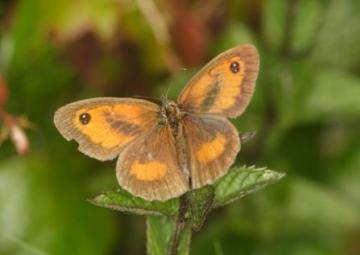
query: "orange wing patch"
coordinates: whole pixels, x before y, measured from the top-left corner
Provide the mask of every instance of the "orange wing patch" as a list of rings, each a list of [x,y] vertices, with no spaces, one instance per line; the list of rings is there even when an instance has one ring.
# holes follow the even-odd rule
[[[252,96],[255,86],[255,81],[257,77],[259,62],[258,56],[256,48],[250,45],[243,45],[234,48],[218,56],[201,70],[188,84],[179,95],[178,101],[184,110],[189,112],[222,115],[229,117],[234,117],[240,115],[246,108]]]
[[[149,121],[155,121],[155,119],[151,119],[151,115],[146,108],[141,107],[134,105],[118,105],[112,106],[106,105],[108,106],[99,106],[92,109],[86,109],[86,108],[78,110],[75,115],[73,121],[74,126],[78,129],[94,143],[106,148],[111,148],[121,144],[125,144],[132,140],[141,132],[148,128]],[[89,123],[83,124],[80,120],[82,114],[88,114],[90,119]],[[145,117],[149,113],[149,118]]]
[[[158,115],[160,109],[158,105],[144,100],[124,98],[95,98],[72,103],[60,108],[55,114],[54,121],[56,126],[64,137],[69,140],[74,139],[79,143],[79,150],[87,155],[100,160],[106,160],[115,158],[125,146],[144,133],[149,132],[156,126]]]
[[[151,162],[141,163],[137,160],[131,165],[130,169],[130,173],[135,176],[137,180],[148,182],[162,179],[165,175],[167,171],[167,167],[166,164],[156,161]]]
[[[218,159],[225,150],[225,146],[227,142],[225,136],[220,133],[216,133],[216,134],[215,138],[211,141],[202,143],[198,151],[197,149],[196,156],[197,160],[203,163],[208,163],[214,160]]]
[[[225,62],[225,63],[220,66],[210,71],[210,75],[215,76],[221,74],[225,76],[222,79],[226,85],[220,87],[219,92],[216,97],[214,94],[214,102],[211,110],[209,111],[215,113],[220,112],[220,109],[224,110],[230,108],[235,105],[238,96],[241,92],[241,88],[244,83],[243,82],[245,75],[245,64],[239,57],[235,57]],[[234,75],[233,73],[229,73],[229,66],[231,66],[231,63],[237,63],[239,66],[239,71]]]

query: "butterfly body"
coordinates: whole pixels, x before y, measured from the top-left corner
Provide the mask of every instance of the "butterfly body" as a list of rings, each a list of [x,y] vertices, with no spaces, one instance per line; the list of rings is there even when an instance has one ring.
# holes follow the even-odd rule
[[[221,54],[208,64],[190,81],[177,98],[176,102],[165,99],[160,105],[145,100],[132,98],[96,98],[79,101],[61,107],[55,114],[54,121],[61,134],[68,140],[75,139],[79,144],[79,150],[87,155],[100,160],[109,160],[118,156],[116,168],[116,174],[119,184],[134,195],[142,197],[148,200],[166,200],[180,195],[188,191],[212,183],[227,172],[240,149],[240,140],[236,129],[227,118],[238,116],[244,111],[250,100],[254,90],[258,69],[259,61],[256,47],[249,45],[241,45]]]
[[[163,115],[165,119],[165,123],[167,124],[176,132],[180,123],[182,115],[183,116],[184,113],[182,112],[181,111],[176,103],[172,101],[168,101],[166,99],[163,103],[162,110],[162,115]]]
[[[191,186],[191,182],[189,161],[188,156],[187,158],[188,153],[183,131],[183,125],[182,120],[187,113],[181,110],[178,104],[173,101],[170,101],[166,99],[162,101],[161,114],[162,117],[159,123],[160,127],[168,126],[166,127],[171,130],[171,134],[174,140],[177,159],[180,168],[188,180],[189,185]]]

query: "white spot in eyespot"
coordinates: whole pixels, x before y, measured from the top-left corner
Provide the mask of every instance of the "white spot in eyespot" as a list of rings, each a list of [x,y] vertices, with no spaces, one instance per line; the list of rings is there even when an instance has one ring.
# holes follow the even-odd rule
[[[153,160],[154,158],[154,157],[152,153],[148,153],[147,156],[148,160]]]

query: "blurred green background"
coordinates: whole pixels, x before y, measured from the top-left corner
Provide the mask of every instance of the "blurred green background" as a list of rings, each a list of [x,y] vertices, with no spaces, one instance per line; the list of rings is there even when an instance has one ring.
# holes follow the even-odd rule
[[[160,96],[170,85],[170,95],[173,99],[190,77],[215,55],[231,47],[243,43],[254,43],[260,51],[261,67],[254,97],[245,114],[234,121],[239,131],[257,131],[257,136],[243,147],[236,164],[264,166],[287,173],[287,177],[269,188],[212,213],[200,232],[194,234],[191,254],[290,254],[303,255],[331,254],[360,255],[360,0],[206,0],[202,1],[160,0],[76,0],[27,0],[7,1],[1,0],[0,5],[0,116],[2,144],[0,148],[0,254],[89,254],[145,254],[145,226],[143,217],[118,213],[91,205],[87,200],[103,191],[116,188],[115,162],[98,162],[78,152],[76,142],[66,142],[55,129],[52,119],[55,110],[64,104],[81,99],[99,96]],[[26,155],[17,155],[27,149],[26,138],[30,146]],[[18,144],[18,153],[13,144]]]

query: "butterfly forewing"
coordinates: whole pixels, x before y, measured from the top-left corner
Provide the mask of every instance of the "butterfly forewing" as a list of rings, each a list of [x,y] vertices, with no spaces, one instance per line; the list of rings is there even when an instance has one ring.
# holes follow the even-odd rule
[[[183,122],[185,137],[189,152],[190,158],[192,188],[199,188],[207,184],[211,184],[218,178],[225,174],[233,163],[240,148],[240,142],[238,134],[234,126],[226,119],[222,117],[210,116],[187,115],[183,120]]]
[[[219,115],[229,117],[235,117],[241,114],[246,108],[251,98],[255,88],[255,82],[257,77],[259,65],[259,59],[257,51],[255,47],[251,45],[241,45],[223,53],[214,59],[207,65],[196,75],[190,81],[180,94],[178,98],[178,102],[183,109],[188,112]]]
[[[173,197],[179,196],[189,190],[188,181],[188,176],[180,169],[175,146],[175,142],[169,126],[160,126],[147,134],[137,139],[131,144],[121,153],[117,163],[116,171],[119,184],[134,195],[139,196],[148,200],[166,200]]]
[[[79,150],[89,156],[101,160],[108,160],[117,157],[124,147],[136,138],[151,130],[156,126],[158,113],[160,110],[158,105],[144,100],[127,98],[94,98],[92,99],[84,100],[69,104],[62,107],[55,113],[54,121],[56,126],[62,135],[68,140],[76,140],[79,144]]]

